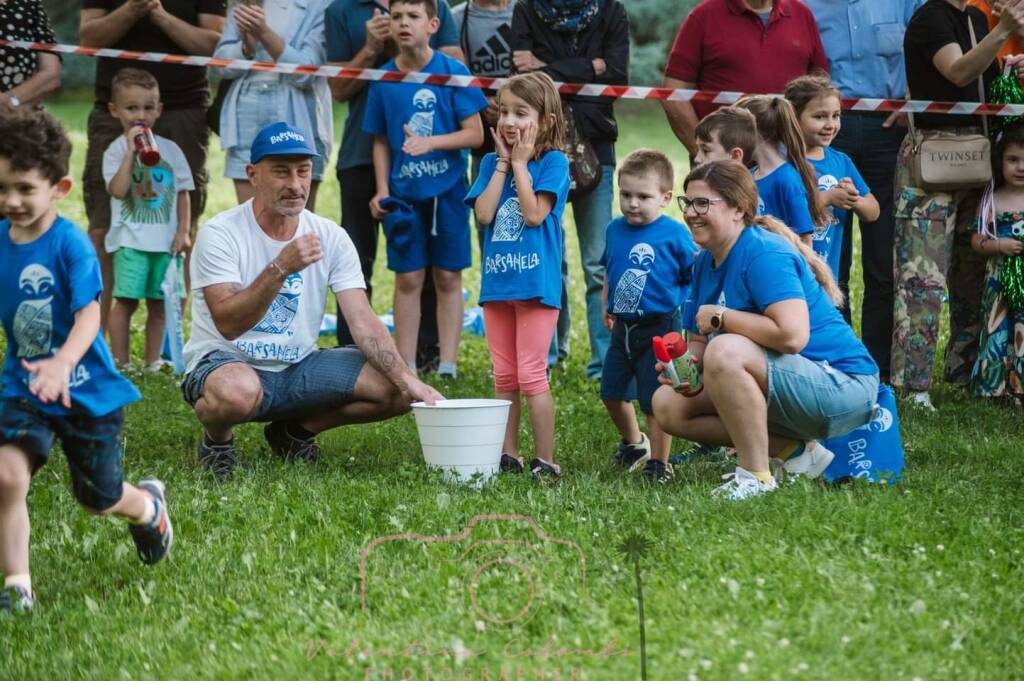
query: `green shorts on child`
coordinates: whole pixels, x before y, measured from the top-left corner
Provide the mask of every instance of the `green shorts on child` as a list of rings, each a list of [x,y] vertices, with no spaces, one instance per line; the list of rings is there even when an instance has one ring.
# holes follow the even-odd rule
[[[138,300],[143,299],[153,299],[162,300],[164,296],[161,287],[169,264],[173,256],[177,270],[178,298],[185,298],[183,257],[164,252],[147,252],[123,246],[115,251],[113,260],[114,268],[114,280],[113,297]]]

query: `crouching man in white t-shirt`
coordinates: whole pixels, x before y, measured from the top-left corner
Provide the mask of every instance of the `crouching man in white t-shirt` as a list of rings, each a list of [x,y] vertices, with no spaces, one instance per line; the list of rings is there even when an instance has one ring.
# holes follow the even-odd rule
[[[411,402],[444,399],[433,388],[421,382],[401,359],[387,331],[369,306],[357,253],[347,233],[336,224],[304,209],[310,188],[314,150],[299,131],[280,121],[264,128],[253,141],[247,174],[255,192],[253,199],[214,217],[199,233],[191,261],[193,301],[192,333],[185,348],[186,374],[181,391],[205,428],[198,450],[199,463],[221,480],[229,478],[237,464],[232,427],[250,421],[268,422],[264,432],[271,449],[286,460],[314,461],[319,453],[315,434],[341,425],[382,420],[407,412]],[[358,347],[317,349],[316,343],[324,313],[328,286],[333,292]]]

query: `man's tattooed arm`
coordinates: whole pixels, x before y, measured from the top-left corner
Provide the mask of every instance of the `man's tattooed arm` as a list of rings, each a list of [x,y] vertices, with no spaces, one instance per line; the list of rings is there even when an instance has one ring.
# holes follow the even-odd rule
[[[351,289],[337,294],[339,306],[356,344],[365,357],[368,363],[403,392],[408,393],[411,382],[417,381],[416,377],[401,357],[386,328],[373,312],[362,289]]]

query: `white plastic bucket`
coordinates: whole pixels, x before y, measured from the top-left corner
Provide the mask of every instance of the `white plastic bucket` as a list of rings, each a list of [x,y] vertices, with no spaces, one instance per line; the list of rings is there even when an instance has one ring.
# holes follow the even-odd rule
[[[511,402],[507,400],[489,399],[451,399],[437,402],[434,406],[428,406],[420,401],[412,405],[424,457],[428,465],[439,468],[456,480],[467,481],[477,474],[481,483],[498,472],[503,441]]]

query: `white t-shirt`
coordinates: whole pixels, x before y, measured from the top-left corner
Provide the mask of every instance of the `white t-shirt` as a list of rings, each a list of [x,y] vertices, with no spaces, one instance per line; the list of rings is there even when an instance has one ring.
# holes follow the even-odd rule
[[[105,240],[106,252],[113,252],[122,246],[149,252],[170,252],[178,226],[178,192],[194,190],[195,186],[189,164],[179,146],[169,139],[154,135],[161,159],[158,165],[151,167],[144,166],[135,158],[129,190],[124,199],[111,198],[111,225]],[[122,134],[110,144],[104,154],[102,168],[104,181],[108,185],[120,167],[129,146]]]
[[[348,233],[334,222],[303,210],[294,238],[312,233],[319,236],[323,253],[321,260],[288,277],[263,318],[257,325],[233,341],[227,340],[218,332],[206,303],[203,288],[216,284],[235,283],[247,288],[290,241],[273,241],[256,223],[251,200],[216,216],[200,230],[192,256],[190,267],[193,298],[191,336],[184,349],[186,371],[191,371],[202,357],[216,350],[234,353],[255,368],[268,371],[279,371],[302,360],[315,349],[324,312],[328,287],[336,293],[350,289],[365,287],[358,255]]]

